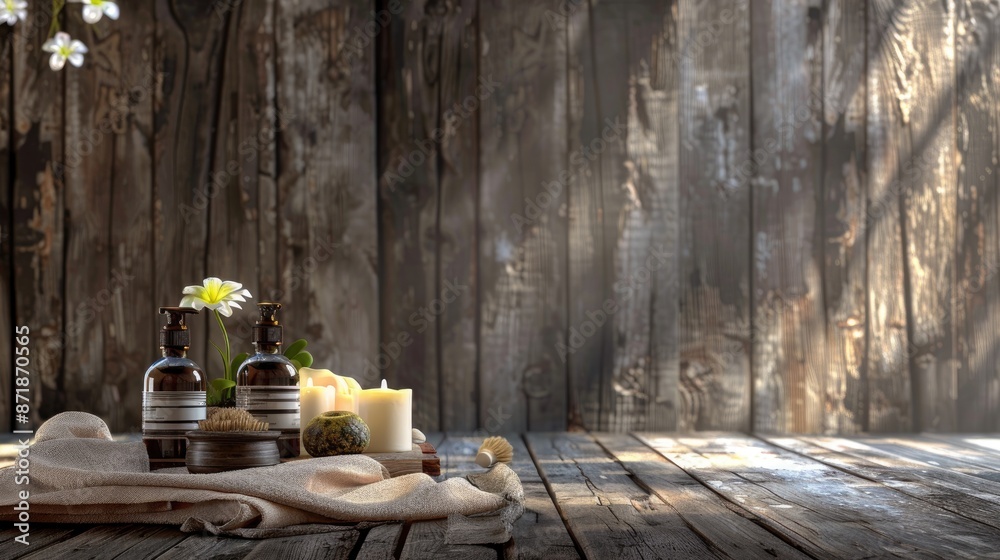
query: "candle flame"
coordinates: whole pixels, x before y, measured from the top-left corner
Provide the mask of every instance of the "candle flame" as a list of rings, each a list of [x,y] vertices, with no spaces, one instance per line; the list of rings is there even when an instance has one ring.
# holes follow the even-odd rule
[[[387,385],[387,381],[384,379],[382,379],[381,384],[381,389],[388,389]]]
[[[313,387],[313,382],[312,378],[308,378],[307,381],[307,387]]]

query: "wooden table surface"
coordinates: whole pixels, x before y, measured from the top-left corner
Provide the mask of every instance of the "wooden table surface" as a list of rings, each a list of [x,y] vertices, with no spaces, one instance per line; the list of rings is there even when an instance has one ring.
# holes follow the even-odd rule
[[[514,467],[525,485],[526,511],[517,524],[513,541],[503,546],[450,546],[444,543],[445,521],[382,525],[369,530],[254,541],[182,533],[171,526],[82,526],[32,524],[30,547],[14,543],[15,529],[0,531],[0,558],[80,559],[84,558],[161,559],[224,558],[434,558],[585,558],[620,560],[635,558],[942,558],[1000,558],[1000,435],[919,435],[842,438],[757,436],[737,434],[637,434],[533,433],[510,438],[515,447]],[[436,434],[430,440],[439,447],[444,477],[459,476],[478,469],[471,460],[482,438]]]

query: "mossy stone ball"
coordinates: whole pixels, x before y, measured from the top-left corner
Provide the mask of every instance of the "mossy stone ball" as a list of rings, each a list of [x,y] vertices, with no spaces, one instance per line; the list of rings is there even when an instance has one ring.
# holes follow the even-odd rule
[[[370,432],[368,426],[357,414],[347,411],[331,411],[325,412],[309,421],[302,433],[302,442],[307,452],[314,457],[321,457],[362,453],[370,443]]]

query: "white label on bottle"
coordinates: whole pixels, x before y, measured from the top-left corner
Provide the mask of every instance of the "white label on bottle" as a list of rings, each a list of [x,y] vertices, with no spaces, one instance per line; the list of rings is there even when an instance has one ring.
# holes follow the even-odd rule
[[[244,387],[237,387],[237,399],[238,405],[247,410],[257,419],[269,423],[270,430],[298,430],[300,425],[300,415],[299,390],[298,386],[286,387],[256,386]]]
[[[174,392],[166,391],[153,392],[145,391],[143,395],[143,404],[142,411],[144,431],[157,430],[191,430],[198,429],[197,421],[206,419],[206,391],[178,391]]]

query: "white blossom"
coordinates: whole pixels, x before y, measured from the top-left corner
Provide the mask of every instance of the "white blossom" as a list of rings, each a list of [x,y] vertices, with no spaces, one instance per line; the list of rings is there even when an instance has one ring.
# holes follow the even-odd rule
[[[84,53],[88,53],[88,49],[81,41],[72,39],[69,34],[62,32],[58,32],[53,38],[48,40],[44,43],[42,48],[44,51],[52,53],[49,62],[50,68],[55,71],[61,70],[64,67],[67,60],[75,67],[81,67],[84,61]]]
[[[12,26],[19,20],[24,21],[27,17],[27,2],[24,0],[0,0],[0,24],[6,23],[7,25]]]

